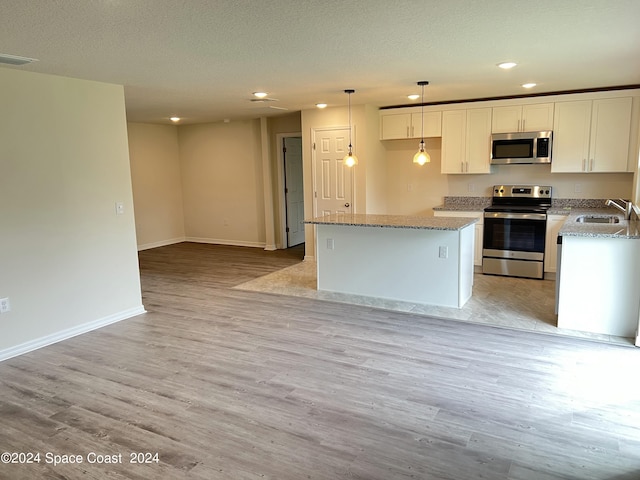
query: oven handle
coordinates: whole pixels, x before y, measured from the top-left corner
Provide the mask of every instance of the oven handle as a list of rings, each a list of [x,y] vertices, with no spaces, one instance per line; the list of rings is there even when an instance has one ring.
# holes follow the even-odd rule
[[[485,218],[513,219],[538,220],[546,220],[547,215],[543,213],[517,213],[495,212],[485,212],[484,215]]]

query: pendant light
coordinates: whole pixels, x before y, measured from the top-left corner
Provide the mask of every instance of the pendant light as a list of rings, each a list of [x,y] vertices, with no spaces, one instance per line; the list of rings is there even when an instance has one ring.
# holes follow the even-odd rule
[[[348,105],[349,119],[349,140],[348,151],[347,155],[343,159],[343,163],[348,167],[352,167],[358,164],[358,160],[356,156],[352,153],[352,135],[351,116],[351,112],[350,95],[356,91],[352,89],[348,89],[343,91],[348,94],[349,101]]]
[[[421,116],[421,141],[419,145],[419,149],[417,153],[413,156],[413,162],[421,166],[431,161],[430,156],[425,150],[424,133],[424,87],[430,83],[427,81],[420,81],[416,84],[422,87],[422,93]]]

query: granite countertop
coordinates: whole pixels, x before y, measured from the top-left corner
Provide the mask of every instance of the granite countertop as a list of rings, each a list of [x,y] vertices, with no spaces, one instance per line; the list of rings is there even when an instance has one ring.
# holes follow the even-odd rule
[[[602,238],[615,238],[640,239],[640,221],[634,220],[625,220],[623,215],[614,209],[608,208],[603,208],[599,209],[573,209],[567,214],[567,218],[558,232],[559,236],[587,237]],[[608,216],[613,215],[619,218],[619,223],[615,224],[580,223],[575,220],[581,215],[600,216]]]
[[[452,217],[438,217],[391,215],[355,214],[333,214],[304,221],[305,224],[356,226],[390,228],[400,228],[434,230],[450,230],[454,231],[462,229],[477,222],[478,218]]]
[[[624,220],[622,213],[613,208],[604,206],[606,199],[554,199],[551,207],[548,211],[548,215],[561,215],[567,217],[558,234],[562,236],[571,236],[640,239],[640,221],[634,220]],[[433,208],[434,211],[461,211],[478,212],[483,211],[485,207],[491,204],[491,197],[444,197],[444,204]],[[621,220],[616,224],[579,223],[575,220],[581,215],[604,216],[615,215]]]

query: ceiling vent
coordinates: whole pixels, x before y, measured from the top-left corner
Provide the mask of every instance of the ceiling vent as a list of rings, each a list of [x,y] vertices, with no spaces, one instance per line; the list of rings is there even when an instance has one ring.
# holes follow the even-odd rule
[[[37,61],[37,59],[19,56],[10,55],[6,54],[0,54],[0,64],[19,65],[23,65]]]

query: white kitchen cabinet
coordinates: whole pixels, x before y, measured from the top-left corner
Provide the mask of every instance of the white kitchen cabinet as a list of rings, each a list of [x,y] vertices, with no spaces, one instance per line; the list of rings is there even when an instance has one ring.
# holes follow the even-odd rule
[[[385,140],[415,138],[422,138],[422,117],[421,113],[412,113],[381,114],[380,118],[381,128],[381,134],[380,139]],[[441,137],[441,126],[442,112],[438,111],[424,112],[424,138]]]
[[[442,130],[441,173],[446,174],[469,174],[490,173],[490,141],[492,108],[479,108],[476,109],[443,111],[442,116]]]
[[[556,272],[557,268],[557,239],[558,233],[567,218],[565,215],[548,215],[547,217],[546,238],[545,243],[544,272]]]
[[[505,133],[530,131],[543,131],[553,129],[554,107],[554,103],[545,103],[543,104],[512,105],[501,107],[493,107],[491,133]]]
[[[631,126],[632,97],[619,97],[618,98],[563,102],[557,102],[554,124],[553,153],[551,171],[555,173],[590,172],[628,172],[629,147]]]
[[[480,267],[482,266],[482,256],[483,234],[483,227],[484,211],[446,211],[438,210],[433,212],[435,217],[453,217],[474,218],[478,218],[478,222],[475,225],[474,250],[474,265]]]

